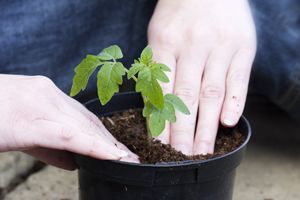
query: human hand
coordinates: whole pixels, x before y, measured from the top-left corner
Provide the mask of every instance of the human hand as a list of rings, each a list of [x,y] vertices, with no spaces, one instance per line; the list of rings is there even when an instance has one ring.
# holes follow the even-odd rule
[[[192,114],[188,116],[177,113],[177,122],[173,124],[168,124],[164,132],[159,138],[164,142],[170,142],[172,146],[186,154],[202,154],[213,153],[215,140],[219,122],[228,127],[234,126],[238,121],[243,111],[246,98],[250,73],[256,50],[256,39],[255,28],[247,0],[234,0],[230,1],[214,0],[159,0],[148,28],[148,38],[149,44],[153,49],[155,60],[168,65],[173,71],[169,73],[170,83],[162,85],[165,93],[176,93],[188,106]]]
[[[105,128],[96,116],[89,111],[77,101],[69,97],[57,88],[52,81],[45,77],[39,76],[0,75],[0,111],[1,115],[0,126],[0,152],[19,150],[34,156],[47,163],[66,169],[75,169],[76,167],[71,152],[85,155],[100,159],[123,160],[125,161],[138,162],[138,157],[132,153],[123,145],[116,140]]]

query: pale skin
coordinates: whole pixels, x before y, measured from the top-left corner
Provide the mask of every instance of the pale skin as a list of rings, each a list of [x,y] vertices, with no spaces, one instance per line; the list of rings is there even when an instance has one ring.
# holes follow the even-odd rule
[[[148,39],[157,60],[168,65],[172,71],[169,75],[170,84],[163,84],[164,93],[175,93],[185,102],[191,111],[191,115],[187,116],[177,112],[177,123],[169,124],[159,139],[167,143],[187,154],[204,154],[213,153],[216,135],[219,122],[228,127],[236,125],[243,111],[246,97],[250,72],[256,50],[256,39],[255,28],[247,0],[232,0],[228,1],[218,0],[159,0],[148,29]],[[195,118],[198,113],[198,120]]]
[[[163,85],[164,92],[168,93],[173,92],[181,98],[187,104],[192,114],[187,116],[177,112],[177,122],[171,125],[169,123],[159,139],[166,143],[170,143],[177,149],[187,154],[202,154],[213,153],[214,143],[219,122],[227,126],[234,126],[240,118],[244,107],[251,67],[256,49],[255,29],[247,1],[243,0],[224,1],[220,0],[159,0],[149,26],[148,33],[149,44],[153,49],[156,60],[166,64],[171,68],[172,72],[168,74],[171,82]],[[101,159],[121,160],[132,162],[138,162],[138,157],[117,141],[104,127],[97,117],[78,102],[68,96],[58,89],[50,79],[40,76],[0,75],[0,113],[2,113],[0,123],[0,152],[11,151],[22,151],[34,156],[47,163],[66,169],[76,169],[72,155],[68,152],[73,152]],[[196,114],[200,114],[196,122]]]
[[[1,107],[0,108],[1,117],[0,124],[0,152],[19,150],[34,156],[45,162],[62,168],[71,170],[76,168],[72,155],[68,152],[73,152],[93,157],[99,159],[122,160],[132,162],[138,162],[138,157],[132,153],[122,144],[117,141],[104,127],[97,117],[85,108],[78,102],[68,96],[58,89],[51,80],[45,77],[40,76],[0,75],[0,84],[6,87],[0,87],[0,93],[5,95],[0,96]]]

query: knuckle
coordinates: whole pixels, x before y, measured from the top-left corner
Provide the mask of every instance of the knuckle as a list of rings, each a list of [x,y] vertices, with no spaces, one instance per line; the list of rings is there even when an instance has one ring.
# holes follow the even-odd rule
[[[246,94],[248,89],[249,76],[242,72],[237,71],[230,74],[228,76],[227,85],[229,90],[234,91],[236,91],[233,93],[240,95],[238,96]]]
[[[232,73],[230,73],[228,77],[230,82],[237,83],[235,82],[241,83],[245,83],[249,81],[247,81],[247,77],[246,75],[243,71],[239,70],[237,70],[233,71]]]
[[[201,93],[200,98],[203,99],[223,99],[224,95],[224,90],[221,86],[213,85],[206,85],[208,86],[204,86],[201,90]]]
[[[159,44],[165,48],[170,48],[175,46],[177,41],[179,40],[177,39],[179,39],[177,34],[173,31],[168,29],[165,30],[158,33],[156,39],[158,43]]]
[[[184,102],[190,105],[195,105],[198,101],[198,97],[197,92],[193,89],[189,87],[182,87],[178,88],[175,92],[175,94],[181,98]]]
[[[237,34],[232,30],[225,30],[227,31],[222,31],[218,32],[219,34],[219,38],[225,40],[233,40],[235,39]]]
[[[54,87],[54,83],[47,77],[38,75],[39,76],[34,76],[34,81],[35,85],[37,88],[42,90],[47,89],[47,90]]]
[[[194,41],[201,37],[202,36],[200,32],[198,30],[194,29],[187,29],[185,33],[186,39],[188,41]]]
[[[243,33],[239,33],[234,30],[229,30],[223,31],[219,30],[221,31],[217,32],[218,44],[222,44],[224,46],[229,47],[227,48],[232,47],[237,48],[241,46],[249,47],[251,46],[255,46],[255,36],[254,38],[251,34]]]
[[[236,40],[236,38],[240,38],[238,37],[236,37],[236,33],[234,31],[230,30],[227,30],[221,29],[215,32],[217,40],[218,38],[218,43],[234,43],[232,42]]]
[[[200,28],[196,29],[192,28],[191,29],[187,29],[186,34],[187,39],[193,41],[200,41],[198,40],[205,41],[214,41],[216,37],[214,32],[213,32],[209,30],[199,29]]]
[[[72,130],[66,127],[62,127],[59,134],[59,138],[65,143],[69,143],[75,136],[75,132]]]
[[[219,45],[218,38],[217,34],[214,32],[210,30],[194,29],[196,30],[188,30],[185,35],[185,42],[191,45],[200,44],[201,44],[202,48],[211,49],[212,49],[216,46]]]

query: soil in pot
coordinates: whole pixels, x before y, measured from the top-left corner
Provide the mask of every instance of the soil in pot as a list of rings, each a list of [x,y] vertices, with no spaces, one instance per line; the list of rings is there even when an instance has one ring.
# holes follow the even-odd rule
[[[238,147],[243,143],[245,139],[243,135],[234,128],[225,128],[220,126],[216,140],[214,154],[207,155],[203,155],[189,156],[185,155],[181,152],[176,150],[169,145],[162,143],[158,140],[151,138],[147,135],[145,118],[142,115],[142,109],[130,109],[119,113],[115,113],[110,116],[100,117],[101,120],[105,126],[117,140],[121,142],[129,148],[133,152],[139,156],[141,163],[148,164],[153,164],[167,162],[176,162],[190,160],[204,160],[222,155],[230,152],[234,150]]]

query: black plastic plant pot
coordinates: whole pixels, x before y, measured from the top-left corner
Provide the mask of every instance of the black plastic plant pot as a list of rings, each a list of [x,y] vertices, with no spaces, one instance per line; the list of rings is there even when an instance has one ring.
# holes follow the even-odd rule
[[[148,164],[138,164],[116,161],[99,160],[84,156],[76,155],[76,161],[79,167],[79,176],[80,200],[231,200],[232,198],[236,167],[240,164],[251,134],[250,126],[246,119],[242,117],[237,126],[239,130],[246,138],[245,142],[237,149],[225,155],[215,158],[202,161],[189,161],[178,163]],[[87,108],[97,115],[103,116],[122,111],[131,108],[140,108],[144,105],[139,94],[135,93],[122,93],[114,96],[110,103],[104,107],[100,106],[99,99],[89,101],[86,105]]]

